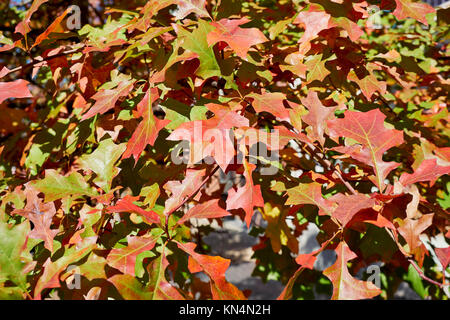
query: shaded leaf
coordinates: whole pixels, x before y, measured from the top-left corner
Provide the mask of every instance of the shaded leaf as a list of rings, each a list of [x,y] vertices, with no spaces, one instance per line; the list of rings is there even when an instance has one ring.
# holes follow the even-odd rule
[[[190,219],[195,218],[199,219],[202,218],[218,218],[230,215],[230,213],[218,206],[219,200],[213,199],[201,204],[197,204],[192,208],[185,214],[184,214],[182,218],[177,221],[177,224],[181,224],[185,222]]]
[[[48,202],[67,197],[74,197],[86,195],[91,197],[95,197],[99,194],[87,184],[82,175],[77,172],[73,172],[67,176],[60,175],[58,172],[52,169],[45,170],[45,178],[34,182],[32,186],[41,192],[45,194],[45,201]]]

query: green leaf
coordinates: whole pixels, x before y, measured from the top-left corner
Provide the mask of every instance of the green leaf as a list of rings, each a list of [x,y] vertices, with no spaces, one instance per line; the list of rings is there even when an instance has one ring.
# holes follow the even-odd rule
[[[413,290],[423,299],[427,296],[428,296],[428,291],[424,286],[421,278],[419,274],[414,267],[413,267],[411,263],[408,268],[408,272],[405,278],[407,278],[405,280],[409,282]]]
[[[12,282],[23,290],[26,290],[26,275],[23,271],[24,265],[22,254],[26,246],[28,236],[27,236],[30,231],[30,226],[28,221],[26,221],[16,226],[11,226],[4,222],[0,222],[0,284],[10,281]],[[7,293],[4,289],[0,287],[0,295],[12,293],[12,292]]]
[[[119,170],[115,164],[119,159],[125,150],[126,148],[126,143],[124,143],[117,145],[111,139],[101,140],[99,145],[95,151],[88,155],[83,155],[80,160],[81,167],[86,170],[91,170],[98,176],[92,181],[106,192],[110,191],[113,178],[119,173]]]
[[[96,191],[90,187],[81,174],[77,172],[74,172],[67,176],[60,175],[56,170],[49,169],[45,171],[45,178],[34,182],[33,185],[36,189],[45,194],[45,201],[48,202],[67,197],[77,197],[85,195],[93,197],[99,195]]]
[[[198,20],[198,26],[191,34],[185,30],[180,28],[179,36],[184,38],[184,42],[182,43],[181,47],[197,54],[200,61],[200,65],[196,72],[197,75],[205,79],[216,76],[220,77],[221,73],[220,68],[215,57],[214,52],[212,47],[208,46],[207,37],[208,33],[212,31],[215,28],[207,22],[203,20]]]

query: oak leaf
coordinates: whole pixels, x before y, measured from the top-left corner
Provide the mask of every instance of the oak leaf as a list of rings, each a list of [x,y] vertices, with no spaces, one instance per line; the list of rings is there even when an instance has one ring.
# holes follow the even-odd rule
[[[114,206],[110,206],[106,209],[110,212],[128,212],[137,214],[143,217],[147,223],[160,223],[160,218],[156,212],[152,211],[147,211],[136,205],[133,202],[137,200],[140,197],[134,197],[127,195],[123,198],[118,200]]]
[[[38,191],[28,186],[25,191],[27,201],[26,206],[22,209],[16,209],[11,213],[20,215],[30,220],[33,224],[33,228],[29,235],[30,238],[44,240],[45,247],[51,252],[53,252],[53,238],[59,233],[59,229],[51,229],[53,217],[54,217],[57,211],[53,202],[43,203],[41,199],[38,196]]]
[[[179,248],[189,254],[188,267],[191,273],[194,273],[202,271],[206,273],[210,278],[212,295],[214,300],[242,300],[246,298],[241,291],[232,284],[227,281],[225,277],[225,273],[230,264],[230,260],[217,256],[210,256],[199,254],[194,251],[196,244],[192,243],[184,243],[184,244],[177,242],[178,248]]]
[[[238,209],[242,208],[245,212],[245,220],[247,227],[249,227],[253,216],[254,211],[254,207],[260,207],[264,206],[264,201],[262,197],[261,191],[261,187],[258,185],[254,185],[253,181],[252,174],[256,167],[254,164],[248,163],[244,158],[243,165],[244,169],[245,185],[236,189],[238,190],[230,189],[228,193],[227,204],[227,210]]]
[[[317,92],[313,91],[309,91],[306,98],[301,98],[302,104],[308,108],[308,114],[302,116],[303,121],[310,125],[310,129],[309,136],[313,141],[318,140],[322,146],[325,142],[324,134],[327,133],[327,120],[331,120],[334,116],[334,112],[336,109],[336,107],[325,107],[321,102],[318,97]]]
[[[424,160],[414,172],[413,174],[403,173],[400,178],[400,182],[405,186],[418,182],[426,181],[430,181],[430,186],[433,186],[434,182],[441,176],[450,173],[450,166],[439,166],[437,163],[437,159],[433,158],[434,159],[428,159]]]
[[[384,153],[391,148],[403,143],[403,132],[393,129],[387,129],[384,124],[384,119],[387,117],[377,109],[366,112],[358,112],[348,110],[344,112],[344,118],[335,119],[327,121],[329,130],[331,136],[336,137],[342,136],[352,139],[361,145],[361,147],[354,145],[350,147],[336,147],[337,151],[346,153],[357,160],[369,165],[373,168],[376,178],[375,183],[380,190],[384,190],[384,180],[391,170],[397,167],[400,164],[393,162],[384,162],[382,159]]]
[[[127,236],[127,246],[123,248],[116,248],[112,249],[106,258],[109,265],[121,271],[122,273],[127,274],[134,276],[135,274],[135,270],[136,260],[138,255],[143,252],[152,250],[155,245],[158,238],[138,236]]]
[[[334,300],[345,300],[368,299],[372,298],[380,294],[381,290],[374,285],[373,283],[356,279],[349,272],[347,266],[347,262],[357,257],[355,253],[351,251],[345,242],[341,242],[335,250],[337,257],[336,262],[331,266],[324,270],[323,274],[329,278],[333,285],[333,291],[331,299]]]
[[[189,209],[187,213],[183,215],[183,217],[177,221],[177,224],[181,224],[190,219],[194,218],[198,219],[203,218],[218,218],[230,215],[229,212],[221,208],[218,204],[220,200],[214,199],[201,204],[196,205],[190,209]]]
[[[158,99],[159,95],[156,88],[150,88],[146,93],[142,101],[137,105],[137,116],[143,118],[138,125],[132,136],[128,142],[127,147],[122,156],[125,159],[132,155],[136,162],[147,145],[148,144],[153,145],[157,137],[160,130],[171,121],[166,119],[160,120],[153,115],[152,107],[152,103]]]
[[[29,90],[27,86],[29,84],[27,80],[19,79],[11,82],[0,82],[0,104],[4,101],[9,98],[28,98],[33,97]]]
[[[248,23],[250,20],[246,18],[239,19],[222,19],[216,22],[211,22],[211,25],[215,27],[215,29],[209,32],[207,36],[208,45],[212,45],[220,41],[226,42],[236,53],[241,58],[245,59],[251,46],[268,41],[268,40],[261,31],[255,28],[241,28],[240,25]]]

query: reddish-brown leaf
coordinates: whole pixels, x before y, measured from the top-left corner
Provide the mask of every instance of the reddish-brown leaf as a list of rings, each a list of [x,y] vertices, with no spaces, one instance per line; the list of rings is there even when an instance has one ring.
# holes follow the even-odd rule
[[[386,91],[386,82],[382,81],[378,81],[376,77],[373,72],[369,72],[369,74],[361,78],[359,78],[353,70],[348,75],[348,80],[353,81],[358,84],[364,96],[370,101],[373,94],[376,92],[380,93],[382,96]]]
[[[152,250],[156,243],[157,238],[147,237],[131,236],[127,236],[128,245],[124,248],[112,249],[106,258],[109,265],[119,270],[125,274],[135,275],[135,268],[137,256],[142,252]]]
[[[242,18],[240,19],[222,19],[216,22],[211,22],[211,25],[215,27],[216,29],[210,32],[207,36],[208,45],[212,45],[220,41],[224,41],[235,51],[237,55],[244,59],[247,57],[247,53],[251,46],[268,41],[268,40],[261,31],[255,28],[242,28],[238,26],[249,22],[248,18]]]
[[[169,181],[162,187],[171,193],[171,196],[166,200],[164,212],[166,215],[170,213],[175,209],[188,197],[199,188],[202,183],[202,179],[205,174],[205,169],[199,170],[187,169],[185,177],[182,182],[178,181]]]
[[[179,224],[181,224],[188,220],[192,218],[218,218],[230,215],[229,212],[221,208],[218,204],[220,200],[214,199],[201,204],[197,204],[186,213],[181,219],[176,222]]]
[[[261,94],[253,93],[246,96],[249,98],[253,98],[254,100],[252,104],[256,112],[260,113],[264,111],[272,114],[282,120],[287,120],[289,117],[288,110],[284,106],[283,102],[286,98],[285,94],[278,92],[271,93],[269,92],[265,92]]]
[[[214,300],[242,300],[246,298],[241,291],[232,284],[228,282],[225,277],[225,273],[230,264],[230,260],[217,256],[210,256],[199,254],[194,251],[196,244],[192,243],[186,243],[184,244],[177,242],[179,248],[189,254],[188,266],[191,273],[194,273],[202,271],[206,273],[211,279],[211,289]]]
[[[52,221],[56,213],[55,206],[53,202],[44,203],[38,196],[38,191],[28,186],[25,191],[27,202],[24,209],[17,209],[12,212],[12,214],[18,214],[30,220],[33,224],[33,230],[30,232],[29,237],[35,239],[43,239],[45,247],[53,253],[53,239],[59,231],[58,229],[51,229]]]
[[[123,80],[125,81],[121,81],[115,89],[103,89],[99,91],[90,98],[96,100],[93,106],[82,116],[82,120],[85,120],[94,116],[97,114],[102,114],[113,108],[120,97],[127,96],[133,87],[134,81],[127,81]]]
[[[450,173],[450,166],[441,166],[437,165],[437,161],[434,157],[434,159],[427,159],[422,162],[419,167],[415,170],[413,174],[403,173],[400,178],[400,182],[405,186],[418,182],[425,181],[430,181],[430,186],[432,186],[437,179],[441,176]]]
[[[234,127],[246,127],[250,124],[248,119],[238,114],[229,107],[211,103],[205,105],[214,115],[211,119],[186,122],[182,124],[170,134],[167,140],[186,140],[190,142],[189,163],[196,163],[208,156],[212,156],[224,172],[235,155],[235,151],[233,143],[230,137],[230,129]]]
[[[152,103],[157,100],[159,96],[157,88],[151,88],[146,93],[142,101],[137,105],[137,117],[144,117],[134,132],[127,144],[127,148],[122,157],[124,159],[133,156],[136,162],[139,158],[142,152],[148,144],[153,145],[158,135],[159,131],[171,121],[166,119],[160,120],[153,115],[152,107]]]
[[[227,210],[238,209],[242,208],[245,212],[245,222],[249,228],[251,221],[254,211],[254,207],[260,207],[264,206],[264,201],[262,197],[261,191],[261,187],[258,185],[255,186],[253,183],[252,173],[256,166],[249,163],[244,159],[243,163],[244,169],[245,185],[236,189],[238,190],[230,189],[228,193],[227,204]]]
[[[334,116],[334,112],[336,109],[336,107],[325,107],[321,102],[318,97],[317,92],[313,91],[309,91],[307,97],[301,99],[302,104],[306,106],[309,111],[310,112],[301,118],[311,127],[307,135],[313,140],[317,140],[323,145],[325,142],[324,134],[327,130],[327,120],[331,120]]]
[[[178,7],[178,8],[174,13],[176,19],[179,20],[184,18],[191,13],[194,13],[200,17],[209,17],[209,14],[205,7],[206,3],[206,0],[176,0],[174,1],[170,1],[177,3]]]
[[[435,248],[435,252],[438,258],[442,265],[444,270],[446,269],[450,262],[450,245],[449,247],[443,248]]]
[[[355,253],[351,251],[345,242],[341,242],[335,250],[337,257],[336,262],[331,266],[324,270],[323,274],[329,278],[333,285],[333,291],[331,299],[334,300],[345,300],[368,299],[372,298],[380,294],[381,290],[374,285],[373,283],[359,280],[353,277],[349,272],[347,266],[347,262],[357,257]]]
[[[333,211],[332,216],[338,220],[344,228],[358,212],[364,209],[370,208],[375,204],[375,200],[368,197],[360,193],[356,194],[346,195],[339,193],[328,199],[335,202],[338,204],[337,208]]]
[[[32,95],[29,90],[27,86],[29,83],[28,81],[21,79],[20,79],[10,82],[0,82],[0,103],[9,98],[28,98],[32,97]]]
[[[407,243],[409,247],[410,252],[414,251],[417,247],[421,246],[422,243],[420,239],[420,234],[424,231],[430,226],[432,225],[433,218],[434,214],[430,213],[422,216],[419,219],[405,218],[402,225],[398,228],[398,232],[400,233]]]
[[[307,42],[311,40],[317,36],[322,30],[328,29],[329,20],[331,16],[327,13],[325,11],[321,11],[315,12],[312,7],[307,11],[303,11],[299,13],[293,23],[296,24],[302,24],[306,30],[299,41],[301,43]]]
[[[384,152],[393,147],[403,143],[403,132],[393,129],[387,129],[384,124],[385,115],[379,109],[375,109],[367,112],[345,111],[344,118],[329,120],[328,125],[330,135],[334,137],[342,137],[351,138],[362,146],[340,147],[336,148],[337,151],[346,153],[357,160],[367,164],[373,167],[376,177],[376,181],[374,182],[381,191],[384,189],[384,180],[391,170],[397,167],[400,164],[393,162],[384,162],[382,159]]]
[[[31,15],[32,17],[33,13],[37,11],[40,6],[44,3],[48,2],[48,0],[34,0],[30,8],[26,13],[24,19],[16,25],[15,32],[20,33],[25,36],[27,33],[31,31],[31,29],[29,25],[31,20]]]
[[[393,13],[397,19],[402,20],[408,18],[412,18],[417,20],[421,22],[426,25],[428,25],[426,18],[426,15],[429,13],[435,12],[435,9],[428,4],[420,1],[406,0],[395,0],[396,4],[396,7]]]
[[[147,223],[160,223],[160,218],[156,212],[152,211],[147,211],[132,203],[140,197],[134,197],[127,195],[125,197],[117,201],[116,205],[107,207],[108,212],[128,212],[137,214],[143,217]]]

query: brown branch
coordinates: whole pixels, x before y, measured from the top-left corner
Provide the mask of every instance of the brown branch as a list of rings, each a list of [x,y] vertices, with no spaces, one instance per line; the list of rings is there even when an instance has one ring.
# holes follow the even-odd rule
[[[329,171],[333,171],[332,172],[337,178],[337,179],[341,181],[352,194],[357,194],[357,193],[353,187],[344,179],[340,173],[332,164],[329,160],[324,157],[320,156],[320,154],[317,149],[313,144],[300,141],[305,146],[305,150],[320,163],[323,167]]]
[[[48,56],[44,58],[41,60],[34,60],[31,62],[22,66],[20,66],[10,70],[7,75],[15,72],[20,71],[27,68],[35,65],[36,64],[41,63],[45,61],[48,61],[55,58],[68,55],[79,52],[83,47],[80,48],[68,50],[51,56]]]
[[[449,285],[445,285],[431,279],[427,277],[424,273],[419,267],[413,259],[408,259],[408,260],[410,263],[418,273],[421,278],[429,282],[430,283],[435,285],[442,289],[444,286],[448,286]]]

